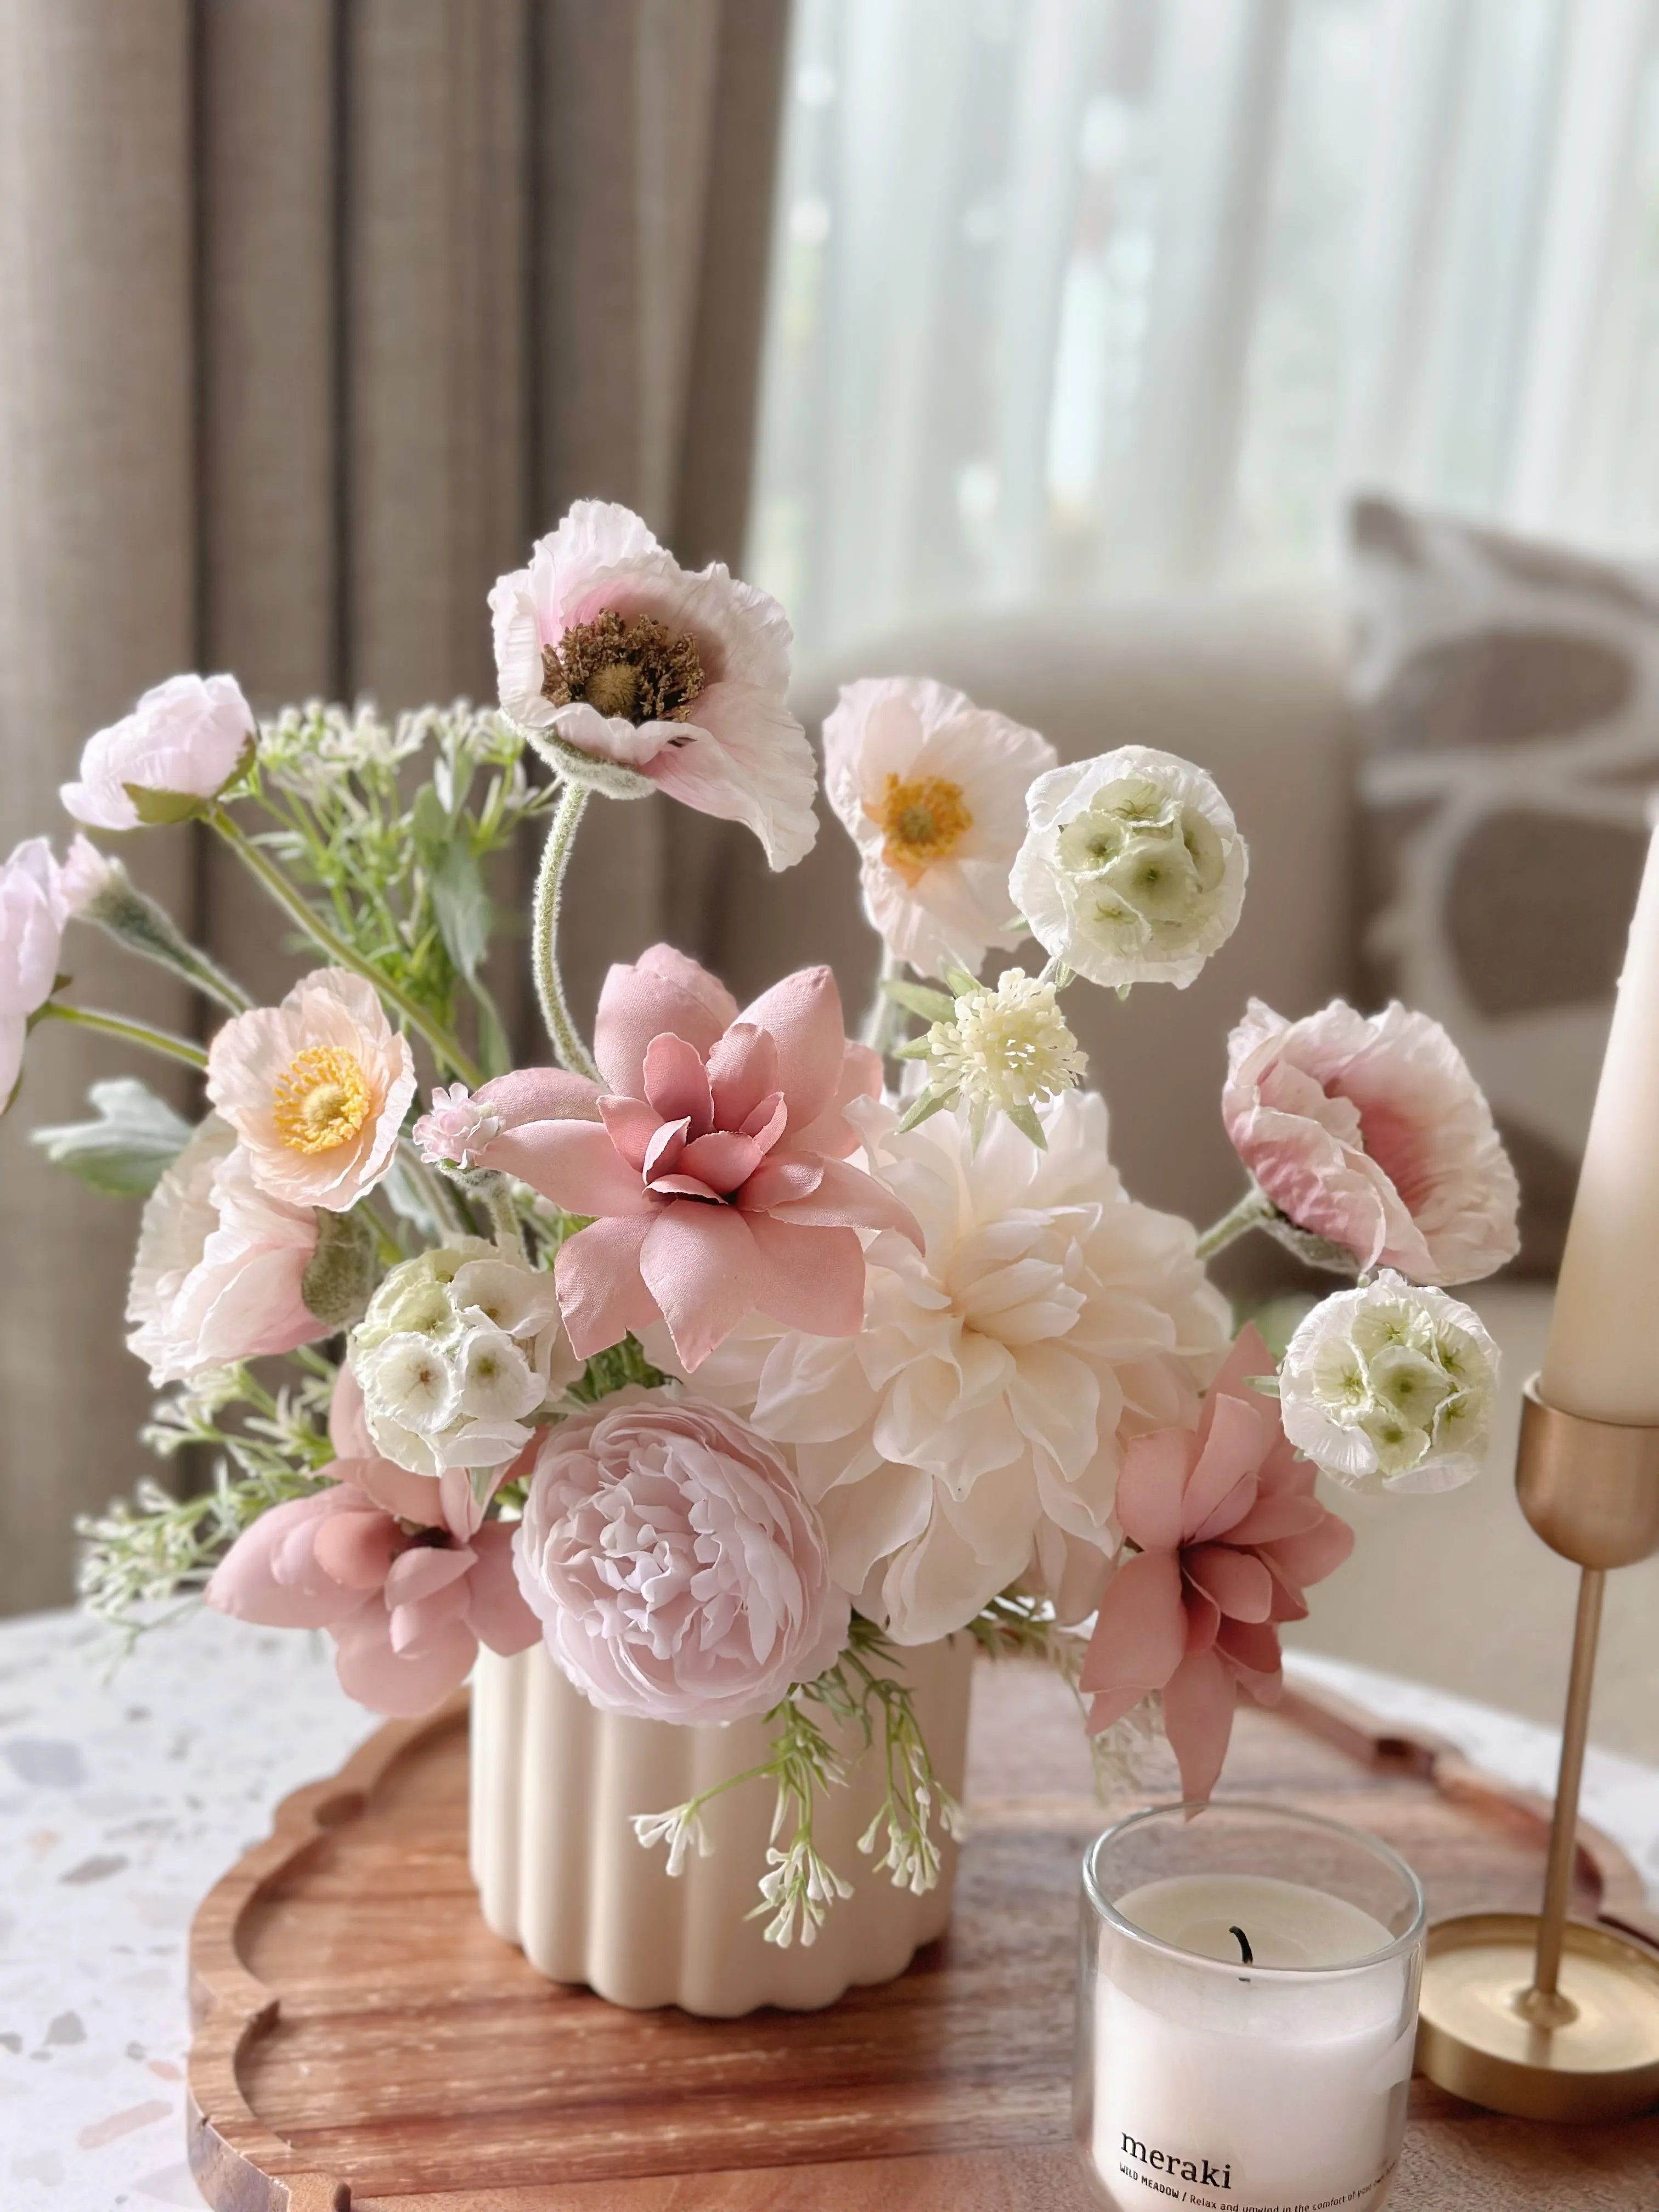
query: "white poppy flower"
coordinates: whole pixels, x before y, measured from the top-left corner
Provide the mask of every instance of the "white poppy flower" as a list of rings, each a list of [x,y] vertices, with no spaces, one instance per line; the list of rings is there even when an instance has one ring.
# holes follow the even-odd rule
[[[863,680],[844,687],[823,727],[826,793],[860,849],[866,912],[892,953],[925,974],[940,975],[953,963],[976,972],[990,946],[1013,947],[1027,934],[1016,915],[1008,876],[1024,831],[1026,789],[1056,761],[1054,750],[1042,737],[935,681],[902,678]]]
[[[1012,870],[1011,890],[1032,931],[1047,950],[1081,975],[1108,988],[1158,980],[1185,988],[1233,931],[1241,912],[1248,863],[1246,848],[1225,800],[1208,774],[1175,756],[1132,744],[1094,759],[1054,769],[1033,784],[1028,797],[1029,830]]]
[[[1383,1271],[1375,1281],[1324,1300],[1303,1322],[1288,1347],[1279,1373],[1284,1431],[1293,1444],[1327,1474],[1350,1486],[1426,1492],[1459,1486],[1480,1473],[1488,1445],[1499,1359],[1498,1347],[1473,1310],[1438,1289],[1413,1286],[1393,1271]]]

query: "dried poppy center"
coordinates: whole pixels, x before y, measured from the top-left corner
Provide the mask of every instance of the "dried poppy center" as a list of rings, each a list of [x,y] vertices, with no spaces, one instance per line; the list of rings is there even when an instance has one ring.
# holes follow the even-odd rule
[[[283,1145],[305,1155],[331,1151],[356,1137],[369,1116],[372,1103],[368,1085],[358,1061],[348,1052],[334,1046],[311,1046],[298,1054],[276,1083],[272,1111],[277,1133]]]
[[[586,702],[607,719],[620,718],[634,723],[685,720],[705,681],[696,640],[689,634],[674,635],[661,623],[650,616],[628,617],[608,611],[590,622],[567,628],[556,645],[543,646],[543,696],[556,707]]]
[[[867,811],[884,834],[883,860],[908,883],[914,885],[928,866],[948,857],[973,824],[959,785],[938,776],[925,776],[907,782],[889,773],[878,805]]]

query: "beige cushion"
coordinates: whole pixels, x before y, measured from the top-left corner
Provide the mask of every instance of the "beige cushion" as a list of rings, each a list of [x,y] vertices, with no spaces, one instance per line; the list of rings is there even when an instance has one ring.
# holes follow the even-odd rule
[[[1356,504],[1351,529],[1357,636],[1352,675],[1361,719],[1367,977],[1376,996],[1395,995],[1442,1020],[1459,1043],[1491,1099],[1522,1182],[1522,1265],[1552,1273],[1559,1257],[1645,845],[1644,799],[1659,776],[1659,577],[1370,500]]]
[[[814,737],[841,682],[865,674],[932,675],[1043,732],[1069,760],[1133,741],[1178,752],[1212,770],[1233,806],[1251,848],[1251,880],[1238,933],[1188,991],[1144,986],[1127,1001],[1079,983],[1066,1002],[1114,1117],[1114,1149],[1134,1195],[1206,1221],[1237,1195],[1242,1173],[1221,1129],[1218,1108],[1228,1030],[1252,992],[1294,1016],[1348,988],[1350,927],[1346,889],[1352,793],[1340,673],[1340,627],[1333,603],[1310,596],[1281,599],[1164,602],[1146,607],[983,618],[896,635],[804,675],[796,704]],[[826,808],[818,848],[797,870],[770,878],[750,837],[731,839],[716,894],[714,963],[741,998],[789,968],[825,959],[836,967],[853,1021],[866,1004],[880,951],[861,914],[854,846]]]

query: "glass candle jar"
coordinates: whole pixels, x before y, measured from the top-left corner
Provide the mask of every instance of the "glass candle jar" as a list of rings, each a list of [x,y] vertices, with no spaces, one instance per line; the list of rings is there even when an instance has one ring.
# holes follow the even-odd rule
[[[1234,1802],[1151,1808],[1114,1826],[1085,1856],[1074,2106],[1079,2146],[1104,2203],[1121,2212],[1166,2212],[1172,2203],[1212,2212],[1368,2212],[1385,2201],[1402,2141],[1415,2038],[1425,1914],[1423,1890],[1407,1864],[1381,1842],[1318,1817],[1264,1804]]]

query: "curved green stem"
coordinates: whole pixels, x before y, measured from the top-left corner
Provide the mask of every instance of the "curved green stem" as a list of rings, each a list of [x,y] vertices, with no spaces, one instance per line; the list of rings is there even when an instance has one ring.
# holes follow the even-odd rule
[[[41,1006],[36,1018],[60,1020],[149,1048],[199,1071],[207,1066],[207,1055],[201,1048],[171,1033],[139,1022],[97,1011],[71,1006],[54,1000]]]
[[[482,1072],[450,1033],[433,1019],[410,994],[377,969],[325,922],[310,904],[255,842],[221,807],[213,806],[207,818],[272,898],[337,965],[362,976],[423,1036],[439,1060],[473,1088],[483,1081]]]
[[[600,1073],[571,1016],[556,957],[556,939],[564,875],[589,794],[586,785],[568,781],[553,816],[536,884],[532,928],[533,969],[540,1010],[561,1066],[598,1082]]]
[[[902,1011],[887,994],[884,988],[887,982],[902,980],[906,971],[906,962],[884,945],[872,1003],[863,1027],[862,1042],[884,1056]]]
[[[1198,1259],[1206,1261],[1252,1231],[1272,1219],[1276,1211],[1272,1200],[1254,1184],[1243,1198],[1226,1213],[1198,1237],[1196,1249]]]

